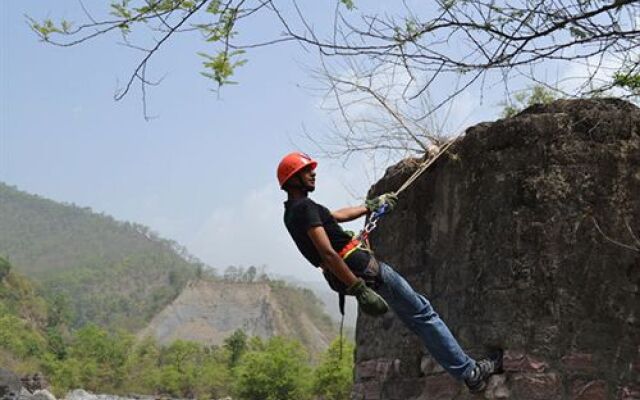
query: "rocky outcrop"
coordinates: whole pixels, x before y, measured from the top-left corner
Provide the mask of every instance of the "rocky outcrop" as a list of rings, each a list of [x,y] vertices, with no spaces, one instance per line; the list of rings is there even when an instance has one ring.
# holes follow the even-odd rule
[[[32,393],[38,390],[45,390],[49,388],[49,384],[44,376],[37,372],[36,373],[24,375],[20,380],[23,387]]]
[[[139,337],[150,336],[156,338],[160,343],[167,344],[177,339],[190,340],[212,345],[219,345],[237,329],[243,330],[247,335],[268,338],[275,336],[295,337],[314,353],[324,351],[337,332],[327,316],[325,324],[319,324],[317,318],[307,313],[301,304],[284,304],[287,300],[280,295],[287,288],[274,289],[267,282],[246,283],[204,280],[189,283],[183,292],[168,306],[153,318],[149,326],[140,333]]]
[[[81,389],[78,389],[71,391],[65,396],[64,400],[155,400],[159,398],[159,396],[145,395],[140,395],[130,396],[124,397],[106,394],[94,394]],[[224,397],[217,400],[233,400],[229,397]],[[173,399],[164,397],[160,397],[161,399],[166,400],[177,400]]]
[[[86,391],[82,389],[76,389],[68,393],[63,400],[154,400],[158,398],[158,396],[140,395],[130,396],[124,397],[106,394],[95,394]],[[169,400],[173,400],[168,398],[162,397],[164,399]],[[224,398],[219,400],[225,400]]]
[[[506,348],[506,375],[494,378],[484,397],[490,399],[640,399],[640,189],[640,109],[620,100],[597,100],[558,101],[547,106],[533,106],[513,118],[475,126],[401,196],[398,208],[381,222],[371,241],[379,257],[393,265],[419,290],[426,294],[460,341],[473,356],[481,356],[489,346]],[[464,387],[447,376],[415,337],[390,313],[381,319],[359,316],[357,330],[356,381],[353,393],[354,399],[434,400],[470,398]],[[416,161],[406,161],[390,169],[371,191],[379,193],[397,189],[415,168]]]
[[[49,386],[40,374],[30,375],[20,378],[11,371],[0,368],[0,400],[56,400],[54,396],[45,388]]]
[[[124,397],[107,394],[94,394],[81,389],[76,389],[67,393],[61,400],[155,400],[159,398],[158,396],[148,395],[135,395]],[[33,393],[24,388],[22,388],[19,396],[7,397],[3,396],[0,392],[0,400],[56,400],[55,396],[46,390],[37,390]],[[229,397],[225,397],[217,400],[233,400]],[[162,397],[162,399],[169,400],[178,400],[173,398]]]
[[[0,400],[11,399],[17,399],[17,398],[21,391],[22,387],[19,377],[10,371],[0,368]]]

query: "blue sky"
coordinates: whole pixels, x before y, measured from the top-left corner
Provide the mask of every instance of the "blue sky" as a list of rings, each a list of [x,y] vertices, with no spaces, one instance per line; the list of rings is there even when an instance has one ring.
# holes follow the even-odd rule
[[[327,129],[331,118],[319,106],[320,98],[301,87],[314,86],[308,68],[318,62],[315,54],[292,44],[257,49],[248,54],[249,62],[233,77],[241,84],[224,88],[219,95],[211,92],[212,83],[200,76],[201,60],[195,53],[206,50],[206,44],[196,35],[181,37],[157,54],[151,65],[151,77],[165,77],[161,85],[151,90],[149,97],[150,113],[159,117],[149,122],[144,121],[138,87],[121,102],[114,102],[113,94],[137,62],[137,53],[116,44],[117,34],[72,48],[60,48],[42,44],[29,29],[24,15],[82,20],[78,0],[0,1],[0,181],[54,200],[72,203],[125,220],[146,224],[162,236],[176,240],[208,264],[222,269],[228,265],[267,265],[272,272],[308,280],[321,280],[299,255],[281,223],[283,193],[276,188],[275,168],[283,154],[298,148],[313,153],[313,148],[300,137],[303,126],[315,132]],[[339,160],[321,160],[315,198],[331,208],[358,203],[372,182],[359,164],[344,170]],[[499,110],[494,100],[479,112],[469,94],[454,113],[464,116],[476,111],[472,118],[464,118],[464,124],[495,117]],[[265,32],[277,32],[272,23],[263,19],[243,28],[248,38],[264,37]],[[321,4],[314,12],[332,12]]]

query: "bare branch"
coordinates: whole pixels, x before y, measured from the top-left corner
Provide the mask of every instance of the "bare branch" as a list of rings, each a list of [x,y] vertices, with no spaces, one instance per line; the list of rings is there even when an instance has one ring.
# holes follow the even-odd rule
[[[640,252],[640,246],[634,246],[623,243],[613,239],[608,236],[603,232],[594,216],[592,218],[593,222],[596,228],[601,235],[608,241],[620,247],[630,250],[638,252]],[[637,237],[632,232],[632,237],[637,240]]]
[[[174,1],[167,9],[167,3],[156,0],[137,0],[145,6],[118,13],[119,1],[110,5],[117,10],[109,18],[98,19],[79,1],[88,22],[73,28],[68,24],[59,27],[49,21],[38,23],[29,17],[30,26],[43,41],[63,47],[78,45],[114,31],[121,31],[128,46],[146,52],[115,99],[121,99],[128,94],[133,81],[140,80],[143,89],[147,64],[164,43],[179,33],[200,30],[207,41],[221,50],[217,58],[212,56],[204,67],[213,69],[214,73],[202,73],[223,85],[239,63],[230,63],[229,59],[246,50],[296,41],[304,50],[316,49],[321,57],[342,62],[358,72],[352,76],[334,74],[334,80],[327,88],[344,120],[358,95],[366,95],[367,101],[376,103],[393,121],[388,138],[410,147],[427,150],[431,134],[425,127],[436,113],[448,113],[455,98],[472,87],[479,87],[482,102],[485,88],[511,77],[526,78],[529,82],[550,84],[536,75],[538,67],[552,65],[558,69],[580,63],[588,66],[573,86],[558,88],[568,96],[599,94],[618,88],[624,97],[637,100],[640,88],[640,0],[575,0],[555,1],[533,0],[437,0],[427,5],[400,2],[392,15],[369,13],[353,10],[345,12],[341,1],[337,0],[325,16],[334,25],[317,29],[314,15],[305,10],[306,3],[291,0],[289,11],[275,0]],[[280,37],[267,37],[253,42],[235,43],[235,27],[239,20],[251,21],[258,15],[270,16],[283,31]],[[151,29],[155,44],[130,43],[126,38],[128,32],[141,26]],[[385,73],[401,73],[407,78],[386,88],[373,80]],[[443,80],[457,83],[436,98],[428,94]],[[347,123],[346,127],[351,141],[361,133]],[[631,79],[621,81],[613,78],[621,70]],[[193,22],[194,16],[202,8],[203,21]],[[406,114],[409,109],[423,109],[422,115]],[[396,137],[396,127],[405,139]],[[373,140],[378,141],[382,136],[375,134]],[[426,109],[422,100],[429,98]],[[616,62],[611,71],[611,59]]]
[[[136,78],[140,79],[140,73],[142,69],[146,69],[146,65],[150,59],[163,44],[172,36],[175,31],[187,21],[190,17],[201,9],[209,0],[201,0],[193,9],[186,13],[176,25],[172,26],[168,32],[158,41],[154,47],[149,50],[147,54],[138,65],[133,72],[123,90],[115,96],[115,100],[119,101],[127,94],[131,86]]]

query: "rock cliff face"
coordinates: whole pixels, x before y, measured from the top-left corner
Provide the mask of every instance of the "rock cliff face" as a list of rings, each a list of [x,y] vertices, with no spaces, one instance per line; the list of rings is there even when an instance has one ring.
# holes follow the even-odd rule
[[[266,283],[243,283],[205,280],[189,283],[183,292],[168,306],[154,317],[149,326],[141,332],[139,336],[154,336],[160,343],[167,344],[176,339],[191,340],[213,345],[219,345],[237,329],[242,329],[247,335],[268,338],[276,335],[299,339],[312,352],[322,352],[337,333],[328,316],[319,321],[317,316],[303,308],[303,304],[285,304],[287,299],[286,290],[293,291],[298,289],[280,287],[275,289]]]
[[[494,377],[484,398],[525,399],[640,399],[640,163],[640,109],[619,100],[558,101],[548,106],[533,106],[513,118],[475,126],[401,196],[398,208],[381,222],[372,242],[378,257],[394,266],[420,291],[424,292],[471,356],[481,356],[490,345],[507,348],[505,376]],[[464,386],[450,379],[427,354],[417,338],[390,313],[380,319],[359,316],[357,331],[356,380],[353,399],[471,399]],[[378,193],[397,189],[415,167],[416,161],[406,161],[392,168],[371,190]]]

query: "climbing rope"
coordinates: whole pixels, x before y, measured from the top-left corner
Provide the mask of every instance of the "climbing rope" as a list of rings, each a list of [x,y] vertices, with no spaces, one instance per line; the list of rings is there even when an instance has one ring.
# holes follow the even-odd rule
[[[358,247],[366,251],[371,251],[368,242],[369,234],[374,231],[377,227],[378,222],[382,216],[389,212],[389,208],[388,204],[384,204],[376,210],[372,212],[365,226],[354,239],[360,242]],[[402,184],[398,190],[392,193],[397,196],[405,190],[437,160],[443,154],[447,151],[452,144],[456,142],[459,136],[456,137],[443,146],[434,157],[422,163],[414,173]],[[340,296],[340,310],[341,314],[340,331],[340,337],[339,358],[342,359],[343,347],[343,326],[345,314],[344,311],[344,295]],[[345,258],[351,253],[349,252],[342,257]]]
[[[457,136],[450,141],[438,151],[437,155],[422,163],[406,181],[401,185],[399,189],[392,193],[397,196],[405,190],[419,177],[436,161],[447,151],[452,144],[456,142],[459,136]],[[367,241],[370,233],[376,229],[379,219],[389,211],[389,205],[384,204],[372,213],[368,221],[363,229],[356,238],[365,246],[368,247]]]
[[[443,154],[447,151],[452,144],[457,140],[457,137],[448,142],[445,146],[444,145],[436,155],[422,164],[403,184],[394,194],[397,196],[407,188],[423,173]]]

